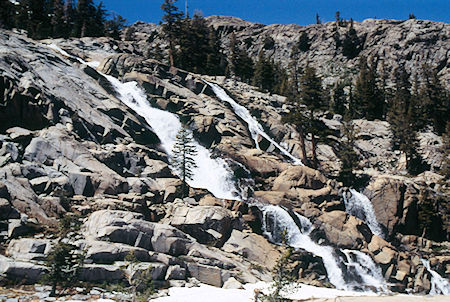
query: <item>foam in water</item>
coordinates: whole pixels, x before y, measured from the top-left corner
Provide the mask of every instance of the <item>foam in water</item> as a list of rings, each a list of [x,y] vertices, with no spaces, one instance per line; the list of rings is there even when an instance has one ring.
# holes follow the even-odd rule
[[[369,227],[372,232],[373,233],[383,238],[384,238],[384,234],[378,222],[371,202],[364,194],[360,193],[353,189],[350,190],[352,196],[348,199],[345,192],[343,195],[346,211],[350,214],[364,221]]]
[[[431,267],[429,261],[424,259],[421,259],[421,260],[423,264],[431,275],[431,288],[429,294],[433,295],[437,295],[441,294],[446,295],[450,295],[450,285],[449,281],[444,278],[435,271],[431,269]]]
[[[158,136],[166,152],[171,156],[173,147],[176,141],[176,136],[182,125],[177,116],[172,113],[154,108],[149,103],[143,90],[138,86],[137,82],[132,82],[122,83],[117,79],[111,76],[104,75],[111,83],[119,94],[119,99],[125,104],[137,113],[144,118]],[[193,169],[193,179],[188,182],[190,186],[200,188],[205,188],[218,198],[231,199],[239,199],[239,194],[234,185],[233,176],[225,161],[220,158],[212,159],[209,150],[194,141],[197,150],[197,154],[194,158],[198,168]]]
[[[269,205],[267,206],[261,206],[264,218],[263,220],[265,233],[273,242],[280,242],[280,234],[286,229],[287,243],[294,248],[301,248],[309,252],[322,258],[330,281],[336,288],[345,290],[349,289],[343,277],[343,273],[339,266],[336,258],[331,247],[321,246],[314,242],[309,236],[309,234],[303,234],[300,230],[295,222],[288,212],[278,206]],[[308,219],[303,217],[302,222]],[[311,226],[310,221],[309,224]]]
[[[264,217],[264,227],[266,235],[275,242],[280,242],[279,234],[286,229],[288,242],[292,247],[304,249],[322,258],[330,281],[336,288],[347,290],[353,287],[344,280],[343,273],[339,265],[339,261],[331,247],[322,246],[314,242],[309,236],[313,228],[309,219],[295,213],[300,229],[288,212],[278,206],[269,206],[261,206]],[[151,107],[143,91],[136,82],[121,83],[118,79],[104,74],[118,92],[121,101],[144,118],[157,134],[163,147],[170,156],[178,131],[182,127],[178,117],[174,114]],[[195,142],[198,152],[195,158],[198,167],[194,171],[194,179],[188,183],[194,187],[205,188],[217,197],[238,200],[242,199],[234,184],[232,173],[223,159],[212,159],[208,150]],[[264,132],[262,128],[246,109],[235,102],[218,86],[211,84],[218,97],[230,103],[237,114],[247,122],[251,133],[257,145],[257,135],[262,135],[282,152],[297,164],[302,164],[300,160],[294,157],[276,143]],[[352,265],[362,276],[362,280],[367,285],[377,287],[377,276],[370,276],[369,271],[379,271],[369,256],[357,251],[347,251],[348,265]],[[50,47],[66,56],[76,59],[81,63],[90,65],[94,68],[98,66],[98,62],[87,63],[80,59],[70,55],[52,43]],[[352,253],[354,257],[350,257]]]
[[[347,261],[346,263],[347,269],[353,269],[355,273],[361,277],[364,285],[369,286],[375,288],[379,291],[384,292],[388,291],[386,283],[383,277],[381,269],[378,267],[371,257],[359,251],[355,250],[348,250],[346,249],[341,251],[346,255]]]
[[[281,146],[272,139],[269,135],[265,133],[263,127],[259,123],[250,113],[245,107],[240,105],[230,97],[228,95],[222,88],[217,85],[212,83],[206,82],[207,84],[211,86],[213,90],[217,97],[223,101],[228,102],[232,107],[235,113],[246,122],[251,135],[258,149],[259,149],[259,136],[263,137],[269,141],[273,147],[272,150],[276,148],[281,151],[281,153],[291,159],[294,164],[299,165],[303,165],[300,159],[296,158]]]

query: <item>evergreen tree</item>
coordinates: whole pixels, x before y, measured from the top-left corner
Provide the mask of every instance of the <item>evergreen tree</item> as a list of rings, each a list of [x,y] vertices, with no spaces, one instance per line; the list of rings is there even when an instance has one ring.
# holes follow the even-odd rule
[[[13,20],[14,16],[14,7],[12,3],[8,0],[0,0],[0,28],[4,28],[8,29],[12,28],[14,24]]]
[[[298,48],[299,50],[304,52],[309,50],[310,48],[310,42],[307,34],[304,30],[299,38],[298,44]]]
[[[53,11],[51,19],[52,31],[52,37],[57,38],[58,38],[62,37],[67,38],[69,34],[69,29],[67,24],[65,21],[64,0],[53,0],[52,3],[52,11]]]
[[[177,43],[177,39],[180,32],[181,22],[183,16],[183,12],[178,11],[178,9],[175,4],[176,0],[165,0],[161,7],[165,14],[163,15],[162,20],[163,21],[162,28],[165,37],[169,42],[169,62],[171,67],[173,67],[175,63],[174,60],[175,46]]]
[[[340,149],[337,153],[342,163],[341,169],[338,176],[338,180],[342,182],[346,186],[354,186],[356,179],[356,177],[353,171],[357,165],[358,161],[358,157],[354,149],[355,145],[355,141],[357,132],[353,124],[349,121],[345,121],[343,124],[343,132],[345,139],[341,141]]]
[[[400,66],[396,73],[396,88],[395,95],[390,106],[388,114],[388,120],[391,126],[392,131],[394,135],[393,140],[393,148],[403,151],[406,156],[406,167],[409,173],[414,174],[418,174],[420,169],[421,159],[417,152],[418,145],[415,128],[416,128],[411,109],[411,103],[412,101],[408,76],[403,66]]]
[[[252,81],[252,84],[260,89],[264,90],[271,91],[274,85],[274,79],[275,73],[273,65],[269,60],[265,58],[263,50],[261,50],[258,57],[258,60],[255,65],[255,69]]]
[[[324,109],[326,105],[323,98],[322,87],[322,82],[320,78],[316,75],[316,71],[313,67],[307,66],[303,75],[300,79],[300,92],[299,97],[302,103],[308,107],[309,113],[309,132],[311,133],[312,147],[312,161],[314,166],[317,166],[316,145],[316,141],[315,136],[318,130],[314,116],[314,112],[321,109]]]
[[[343,55],[350,59],[354,58],[359,54],[360,50],[360,40],[353,25],[353,21],[354,20],[350,19],[350,27],[348,31],[345,36],[342,46],[343,46]]]
[[[318,13],[316,13],[316,24],[322,24],[322,21],[321,21]]]
[[[193,174],[193,169],[197,167],[194,157],[197,153],[196,147],[193,143],[193,139],[192,135],[184,125],[179,131],[176,137],[176,142],[172,150],[173,154],[172,161],[172,165],[179,174],[183,182],[182,187],[182,194],[184,198],[187,193],[187,180],[192,180]]]
[[[425,106],[425,115],[427,120],[431,121],[435,132],[440,135],[445,132],[446,123],[450,114],[450,97],[449,92],[445,89],[440,80],[437,70],[433,70],[430,66],[424,65],[422,69],[424,82],[420,94],[421,101]]]
[[[368,120],[379,119],[383,118],[384,106],[384,100],[381,93],[378,88],[377,79],[377,75],[373,61],[372,62],[370,67],[368,66],[366,57],[360,57],[360,72],[355,84],[354,97],[356,106],[355,110],[358,116],[367,118]]]
[[[105,24],[105,34],[110,37],[114,39],[119,40],[120,38],[120,30],[121,30],[126,27],[127,21],[126,19],[119,15],[115,14],[114,13],[112,19],[106,21]]]
[[[229,57],[230,64],[228,67],[229,73],[235,75],[240,78],[244,82],[249,83],[253,76],[254,72],[254,64],[252,59],[248,55],[244,48],[240,49],[237,44],[236,37],[234,33],[232,33],[230,39],[230,59]]]
[[[342,117],[345,113],[346,107],[345,108],[346,101],[346,97],[344,89],[346,85],[343,81],[337,81],[335,85],[333,90],[332,97],[332,104],[331,108],[330,108],[333,113],[342,115]]]

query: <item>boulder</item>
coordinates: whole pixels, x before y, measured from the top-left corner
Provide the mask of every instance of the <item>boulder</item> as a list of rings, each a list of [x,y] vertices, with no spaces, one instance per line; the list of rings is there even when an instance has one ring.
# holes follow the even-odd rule
[[[369,228],[360,220],[342,211],[333,211],[329,212],[325,212],[317,218],[316,223],[319,224],[319,230],[323,231],[328,241],[336,247],[349,249],[359,249],[365,245],[365,243],[371,239],[371,233]]]
[[[102,283],[106,282],[109,283],[113,283],[118,282],[124,279],[124,274],[123,270],[119,267],[112,265],[89,264],[85,264],[80,270],[79,275],[79,280],[81,281],[93,283]]]
[[[185,280],[186,278],[186,269],[182,267],[179,265],[173,265],[168,267],[165,277],[165,280]]]
[[[34,260],[44,260],[47,256],[51,249],[51,244],[50,240],[30,238],[22,238],[20,239],[15,239],[11,240],[6,250],[6,255],[16,260],[21,260],[25,261]]]
[[[227,289],[244,289],[243,285],[233,277],[231,277],[226,281],[225,281],[222,287],[222,288]]]
[[[274,180],[272,190],[286,192],[297,189],[312,189],[314,190],[323,188],[327,184],[327,179],[318,171],[308,167],[304,166],[294,166],[284,171]]]
[[[150,222],[143,220],[142,214],[130,212],[114,210],[101,210],[91,214],[84,226],[84,232],[87,237],[96,240],[115,242],[143,248],[145,249],[177,256],[187,254],[191,245],[196,241],[193,238],[172,226]]]
[[[133,253],[138,261],[147,262],[152,259],[148,251],[142,248],[132,246],[124,244],[118,243],[114,243],[102,241],[89,241],[85,243],[87,247],[86,255],[86,259],[89,259],[98,264],[112,264],[117,261],[123,261],[128,254]]]
[[[19,282],[27,284],[32,284],[37,283],[48,270],[45,266],[39,265],[33,263],[27,262],[17,261],[13,259],[0,255],[0,275],[6,276],[6,278],[15,282]]]
[[[277,261],[280,256],[280,252],[271,245],[263,236],[252,233],[247,233],[237,230],[233,230],[230,237],[226,242],[222,248],[222,250],[239,255],[249,260],[269,269],[269,270],[273,268]]]
[[[167,215],[163,220],[163,222],[174,226],[195,238],[198,242],[206,244],[212,244],[220,247],[228,237],[231,231],[231,226],[234,219],[232,212],[222,207],[216,206],[191,206],[182,202],[175,202],[167,209]]]
[[[205,265],[197,263],[187,263],[187,267],[190,275],[199,281],[203,283],[218,287],[222,287],[223,283],[223,275],[226,275],[226,272],[219,268]]]

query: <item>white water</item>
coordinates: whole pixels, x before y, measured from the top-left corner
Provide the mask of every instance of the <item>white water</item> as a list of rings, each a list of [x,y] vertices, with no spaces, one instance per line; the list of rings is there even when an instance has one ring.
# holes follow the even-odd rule
[[[369,227],[372,232],[373,233],[383,238],[384,238],[384,234],[378,222],[371,202],[364,194],[360,193],[353,189],[350,190],[352,196],[349,199],[344,192],[343,197],[347,213],[348,213],[364,221]]]
[[[159,138],[168,155],[172,157],[172,150],[176,140],[176,136],[182,125],[177,116],[172,113],[154,108],[150,104],[143,90],[138,86],[137,82],[131,82],[123,83],[111,76],[104,75],[111,83],[119,94],[119,99],[125,104],[145,119],[152,128]],[[193,169],[193,179],[187,182],[192,187],[203,188],[208,190],[215,196],[219,198],[230,199],[239,199],[239,193],[236,189],[233,179],[233,174],[224,160],[220,158],[212,159],[209,150],[194,141],[194,144],[197,150],[197,155],[193,156],[198,168]]]
[[[450,295],[450,285],[449,281],[444,278],[435,271],[431,269],[431,267],[429,261],[424,259],[421,259],[421,260],[423,264],[431,275],[431,288],[429,294],[433,295],[437,295],[441,294],[446,295]]]
[[[344,278],[344,273],[339,265],[339,257],[336,256],[332,247],[319,245],[312,240],[309,235],[313,228],[312,223],[307,218],[296,213],[294,213],[298,219],[301,226],[300,228],[286,210],[278,206],[269,205],[260,207],[263,213],[263,227],[266,235],[274,242],[280,242],[280,235],[285,229],[287,243],[294,248],[300,248],[322,258],[329,280],[337,289],[344,290],[375,288],[381,292],[388,292],[386,283],[382,275],[381,270],[374,262],[371,257],[359,251],[353,250],[342,250],[348,260],[343,263],[347,268],[347,271],[358,277],[360,283],[352,282],[347,282]]]
[[[263,227],[266,235],[275,242],[280,242],[280,238],[276,238],[286,229],[287,243],[294,248],[301,248],[313,254],[322,258],[330,282],[339,289],[349,290],[349,289],[343,277],[343,273],[339,266],[336,258],[331,247],[321,246],[316,243],[309,237],[309,233],[305,234],[302,233],[293,219],[287,211],[278,206],[269,205],[267,206],[262,206],[261,209],[263,213]],[[304,228],[302,224],[302,229]]]
[[[336,288],[347,290],[353,287],[344,280],[342,269],[338,266],[339,261],[331,247],[322,246],[314,242],[309,236],[312,229],[312,224],[306,217],[296,214],[301,226],[301,230],[289,214],[282,207],[272,206],[263,206],[265,233],[276,242],[280,238],[273,238],[283,230],[287,229],[288,243],[295,248],[302,248],[322,258],[330,281]],[[175,142],[177,132],[182,127],[177,115],[151,107],[144,92],[136,82],[121,83],[118,79],[107,75],[103,75],[109,80],[116,90],[121,101],[145,119],[159,137],[163,147],[170,156]],[[217,197],[229,199],[242,199],[234,184],[232,173],[223,159],[212,159],[209,150],[196,143],[198,153],[195,159],[198,166],[194,171],[194,179],[188,183],[193,187],[205,188]],[[248,123],[250,131],[258,146],[257,138],[258,134],[264,137],[297,164],[302,165],[301,161],[290,154],[273,141],[262,129],[261,125],[249,114],[248,110],[236,103],[219,87],[211,85],[220,98],[230,103],[238,115]],[[371,264],[366,255],[356,254],[356,261],[349,260],[347,261],[363,274],[369,270],[364,269],[364,262]],[[70,55],[52,43],[49,47],[54,49],[69,57],[77,59],[81,63],[95,67],[99,66],[97,62],[91,62],[87,63],[80,59]],[[367,285],[373,285],[376,281],[367,276],[360,276]],[[272,217],[273,225],[268,225],[269,221],[268,216]]]
[[[171,158],[173,147],[176,141],[176,136],[182,125],[177,116],[172,113],[154,108],[150,104],[144,92],[135,81],[124,83],[111,76],[101,73],[113,86],[119,95],[119,99],[126,105],[144,118],[158,136],[165,151]],[[206,189],[216,197],[225,199],[240,200],[240,192],[236,189],[233,178],[233,174],[224,160],[220,158],[213,159],[210,154],[209,150],[194,141],[197,153],[194,157],[197,167],[193,169],[193,179],[187,182],[191,187],[202,188]],[[69,54],[53,43],[46,46],[57,51],[63,55],[78,60],[81,64],[86,64],[94,68],[98,67],[98,62],[86,62],[79,58]]]
[[[248,128],[257,148],[259,149],[259,140],[260,136],[261,136],[268,140],[271,144],[273,146],[279,150],[286,156],[291,159],[294,164],[299,165],[303,165],[300,159],[296,158],[285,149],[273,140],[269,135],[265,133],[263,127],[259,123],[250,113],[245,107],[240,105],[229,96],[221,87],[213,83],[205,82],[211,86],[214,92],[217,96],[221,100],[229,103],[232,107],[235,113],[247,123]]]
[[[363,284],[373,287],[382,292],[388,292],[387,285],[383,277],[381,268],[378,267],[371,257],[359,251],[355,250],[341,250],[345,255],[347,259],[346,265],[348,269],[353,268],[358,275],[362,278]]]

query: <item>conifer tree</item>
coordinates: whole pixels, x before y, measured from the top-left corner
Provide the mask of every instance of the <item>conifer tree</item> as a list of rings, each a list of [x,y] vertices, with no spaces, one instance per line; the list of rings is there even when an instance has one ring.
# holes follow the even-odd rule
[[[304,30],[300,36],[299,38],[298,45],[298,49],[301,51],[305,52],[309,50],[310,48],[310,42],[307,34]]]
[[[316,71],[313,67],[307,66],[302,77],[300,79],[300,92],[299,97],[302,103],[308,107],[309,113],[309,132],[311,133],[312,147],[312,161],[314,166],[318,165],[317,164],[316,147],[316,140],[315,136],[318,130],[316,126],[316,121],[314,116],[314,112],[321,109],[324,109],[326,105],[323,98],[322,87],[322,82],[320,78],[316,75]]]
[[[69,34],[68,29],[67,23],[65,21],[64,0],[53,0],[52,3],[52,11],[53,11],[51,19],[52,31],[52,37],[57,38],[63,37],[67,38]]]
[[[179,174],[182,180],[182,194],[184,198],[187,193],[187,180],[192,180],[193,175],[193,171],[197,166],[194,157],[197,153],[197,149],[193,142],[194,140],[191,134],[184,125],[179,131],[176,137],[176,142],[172,150],[173,155],[172,158],[172,165]]]
[[[409,77],[403,66],[400,66],[396,73],[396,82],[395,95],[390,106],[388,114],[388,120],[391,126],[392,131],[394,135],[393,140],[393,148],[403,151],[406,156],[406,167],[409,173],[414,174],[418,174],[419,172],[421,161],[420,157],[417,152],[418,145],[415,128],[416,128],[412,113],[411,106],[412,99],[410,89]]]
[[[115,39],[118,40],[120,39],[120,30],[121,30],[126,27],[127,21],[127,20],[121,16],[116,14],[113,14],[112,19],[106,21],[105,24],[105,33],[106,35]]]
[[[421,89],[420,94],[421,101],[426,107],[425,111],[426,119],[432,123],[435,132],[440,135],[445,132],[446,123],[450,114],[450,94],[444,87],[441,82],[437,70],[433,70],[430,66],[424,65],[422,69],[424,82]]]
[[[252,81],[252,84],[263,90],[271,91],[274,85],[274,80],[275,72],[272,64],[269,60],[265,58],[263,50],[261,50],[258,57],[258,60],[255,65],[255,69]]]
[[[338,180],[342,182],[346,186],[354,186],[356,177],[353,171],[357,165],[358,160],[358,156],[354,150],[357,131],[354,126],[350,121],[346,120],[343,124],[343,135],[345,139],[341,141],[340,150],[337,152],[342,164],[338,177]]]
[[[4,28],[9,29],[14,26],[13,25],[13,16],[14,8],[12,3],[8,0],[0,0],[0,28]]]
[[[230,40],[230,48],[231,52],[229,62],[230,60],[230,64],[228,67],[229,73],[233,74],[240,78],[244,82],[249,83],[253,76],[254,72],[254,64],[252,59],[248,55],[245,49],[243,47],[242,49],[238,47],[235,34],[232,32]]]
[[[163,22],[162,27],[165,37],[169,42],[169,62],[171,67],[173,67],[175,63],[174,60],[175,47],[177,43],[177,39],[180,32],[181,21],[183,16],[183,12],[178,11],[178,9],[175,4],[176,0],[165,0],[161,7],[165,14],[163,15],[162,20]]]
[[[354,20],[350,19],[350,27],[348,31],[345,36],[342,46],[343,46],[343,55],[350,59],[354,58],[359,54],[360,50],[360,40],[353,25],[353,21]]]
[[[368,66],[366,57],[360,57],[360,72],[355,84],[354,97],[356,106],[355,110],[358,116],[367,118],[368,120],[381,119],[384,111],[384,100],[381,93],[378,88],[377,79],[377,75],[373,60],[370,67]]]
[[[346,97],[344,89],[346,85],[343,81],[337,81],[333,89],[332,98],[331,109],[333,113],[342,115],[342,117],[345,113],[346,107],[345,108],[346,102]]]

